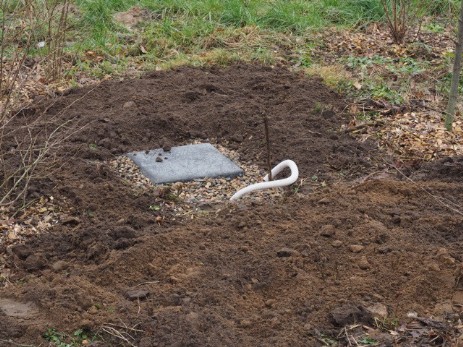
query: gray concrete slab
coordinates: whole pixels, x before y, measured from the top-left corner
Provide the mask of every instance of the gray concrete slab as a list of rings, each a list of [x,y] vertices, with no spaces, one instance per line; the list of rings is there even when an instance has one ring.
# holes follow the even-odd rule
[[[172,147],[170,151],[165,151],[162,149],[156,149],[148,151],[132,152],[126,155],[132,159],[142,172],[146,176],[153,182],[157,184],[184,181],[188,181],[203,178],[226,177],[235,177],[243,174],[243,170],[239,167],[231,160],[218,151],[215,147],[208,143]]]

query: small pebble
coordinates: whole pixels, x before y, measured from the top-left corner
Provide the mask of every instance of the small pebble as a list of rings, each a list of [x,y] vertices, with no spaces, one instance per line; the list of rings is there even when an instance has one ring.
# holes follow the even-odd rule
[[[123,108],[131,108],[135,106],[135,102],[133,101],[128,101],[123,104]]]
[[[336,231],[335,227],[332,225],[325,225],[321,228],[320,233],[320,235],[326,237],[331,237],[335,235]]]
[[[136,289],[134,290],[128,290],[126,293],[127,300],[128,299],[132,301],[135,300],[141,300],[146,298],[149,296],[150,292],[146,290]]]
[[[68,268],[69,265],[65,261],[59,260],[54,263],[53,262],[52,268],[55,272],[59,272]]]
[[[320,204],[322,204],[326,205],[332,202],[331,201],[329,198],[328,198],[323,198],[317,202]]]
[[[252,326],[252,322],[250,320],[244,319],[239,322],[239,326],[242,328],[248,328]]]
[[[289,257],[297,254],[297,251],[293,249],[284,247],[286,248],[283,248],[278,251],[277,252],[277,256],[280,257]]]
[[[370,268],[370,264],[366,256],[362,256],[359,261],[358,264],[359,268],[363,270],[368,270]]]
[[[271,308],[276,304],[276,300],[274,299],[270,299],[265,301],[265,305],[267,308]]]
[[[350,245],[349,248],[350,251],[354,253],[358,253],[362,251],[365,247],[361,245]]]

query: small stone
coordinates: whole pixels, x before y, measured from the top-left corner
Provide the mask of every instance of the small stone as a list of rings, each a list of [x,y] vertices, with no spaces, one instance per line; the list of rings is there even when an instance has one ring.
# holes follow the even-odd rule
[[[438,264],[436,263],[431,263],[427,265],[428,270],[429,270],[437,272],[441,271],[441,270]]]
[[[325,197],[318,201],[319,204],[323,204],[325,205],[331,203],[331,200],[330,199]]]
[[[237,226],[240,230],[241,229],[245,227],[246,226],[246,222],[242,221],[240,221]]]
[[[378,318],[386,318],[388,315],[388,311],[387,307],[383,304],[379,303],[376,303],[372,305],[367,307],[367,310],[371,313],[373,317]]]
[[[126,293],[126,297],[127,299],[132,301],[135,300],[141,300],[146,298],[149,296],[150,292],[146,290],[138,289],[134,289],[136,290],[128,290]]]
[[[155,161],[158,162],[163,162],[163,158],[158,156],[159,157],[156,157]]]
[[[77,217],[71,216],[67,216],[61,219],[60,220],[62,224],[62,225],[75,226],[79,224],[80,224],[80,219]]]
[[[55,272],[59,272],[64,270],[68,268],[69,267],[68,263],[62,260],[59,260],[54,263],[53,263],[51,267]]]
[[[296,250],[288,248],[284,247],[286,248],[283,248],[278,251],[277,252],[277,256],[280,257],[289,257],[294,255],[298,252]]]
[[[265,301],[265,305],[267,308],[271,308],[276,304],[276,300],[274,299],[270,299]]]
[[[449,253],[448,249],[442,247],[437,250],[436,255],[440,262],[446,265],[454,265],[455,263],[455,258],[452,257]]]
[[[336,231],[335,227],[332,225],[323,225],[320,231],[320,235],[326,237],[331,237],[335,235]]]
[[[359,268],[363,270],[366,270],[370,268],[370,264],[366,256],[362,256],[359,261],[358,264]]]
[[[128,101],[123,104],[123,108],[127,109],[128,108],[134,107],[135,106],[135,102],[133,101]]]
[[[98,308],[95,306],[91,306],[88,311],[89,314],[94,315],[97,313],[98,313]]]
[[[244,140],[244,138],[242,134],[238,134],[231,136],[231,138],[230,139],[235,142],[240,143]]]
[[[248,328],[252,326],[252,322],[250,320],[244,319],[239,322],[239,326],[242,328]]]
[[[349,248],[350,251],[354,253],[360,253],[365,247],[361,245],[350,245]]]
[[[334,240],[331,244],[334,248],[338,248],[342,246],[343,242],[339,240]]]
[[[442,260],[445,264],[450,265],[454,265],[456,261],[455,258],[454,258],[450,256],[446,256],[448,257],[443,257]]]

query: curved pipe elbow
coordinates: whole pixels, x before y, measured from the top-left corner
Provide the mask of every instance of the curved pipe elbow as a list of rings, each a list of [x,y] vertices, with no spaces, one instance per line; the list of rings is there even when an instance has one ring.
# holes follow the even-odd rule
[[[299,175],[299,171],[297,166],[295,162],[291,160],[285,160],[274,167],[271,171],[272,177],[274,177],[284,169],[289,168],[291,172],[290,176],[286,178],[272,181],[268,181],[268,174],[264,178],[264,182],[253,184],[246,187],[242,189],[237,192],[231,197],[230,201],[234,201],[249,193],[253,191],[271,188],[287,186],[292,184],[296,182]]]

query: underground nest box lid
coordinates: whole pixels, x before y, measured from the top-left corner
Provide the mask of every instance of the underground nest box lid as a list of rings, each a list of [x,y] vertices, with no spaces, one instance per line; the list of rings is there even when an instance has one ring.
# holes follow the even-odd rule
[[[187,181],[204,178],[225,177],[235,177],[243,174],[243,170],[209,143],[198,144],[172,147],[170,151],[165,151],[161,148],[147,151],[133,152],[127,154],[140,169],[143,174],[156,184]]]

